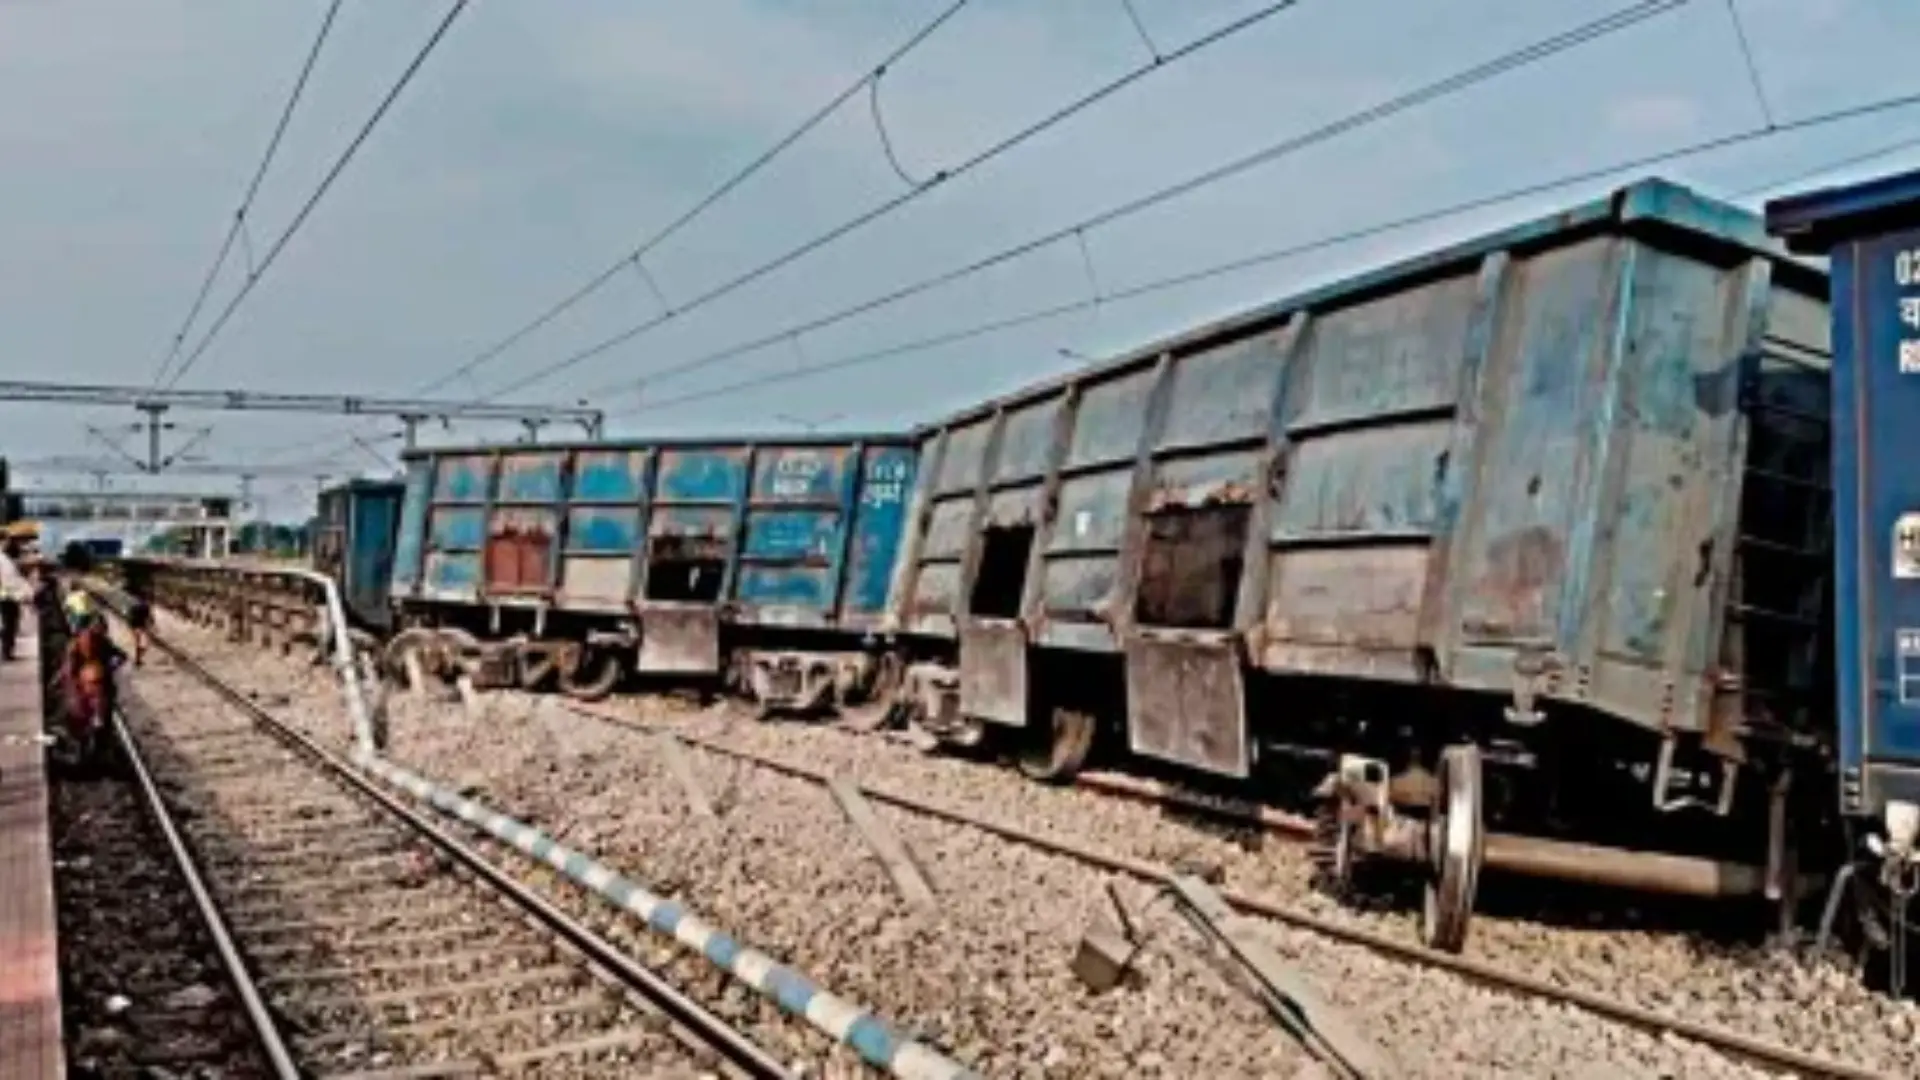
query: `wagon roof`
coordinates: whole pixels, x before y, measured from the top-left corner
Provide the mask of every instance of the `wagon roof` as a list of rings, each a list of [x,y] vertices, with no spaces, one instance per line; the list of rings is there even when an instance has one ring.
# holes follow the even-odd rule
[[[592,451],[716,449],[756,446],[797,447],[850,447],[856,444],[875,446],[911,444],[911,431],[852,433],[800,433],[711,436],[631,437],[601,440],[582,440],[530,443],[519,442],[437,445],[402,451],[401,460],[417,460],[440,456],[489,453],[547,453],[571,451]]]
[[[1864,234],[1920,225],[1920,169],[1853,184],[1816,189],[1769,202],[1765,208],[1767,231],[1785,239],[1792,251],[1823,254],[1837,243]]]
[[[1118,356],[973,405],[918,429],[922,436],[941,427],[966,422],[1002,408],[1047,397],[1072,384],[1152,361],[1163,353],[1184,354],[1205,350],[1230,339],[1279,326],[1299,310],[1349,305],[1463,271],[1498,249],[1525,252],[1561,246],[1602,233],[1644,236],[1711,262],[1731,266],[1755,255],[1775,260],[1774,282],[1825,300],[1829,292],[1825,270],[1791,257],[1781,243],[1768,235],[1766,224],[1756,213],[1663,179],[1647,178],[1570,208],[1397,261],[1228,316],[1127,351]]]

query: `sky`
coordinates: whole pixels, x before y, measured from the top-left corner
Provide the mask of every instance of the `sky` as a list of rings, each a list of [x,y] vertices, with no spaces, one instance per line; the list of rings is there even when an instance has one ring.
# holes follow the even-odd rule
[[[1918,106],[1617,175],[992,335],[802,378],[794,370],[1097,294],[1704,139],[1920,90],[1920,5],[1906,0],[1736,0],[1767,103],[1755,94],[1726,0],[1697,0],[1637,27],[1302,151],[911,300],[675,376],[648,374],[762,337],[1062,228],[1271,144],[1625,6],[1627,0],[1302,0],[1286,11],[1151,74],[1053,129],[796,262],[552,377],[512,391],[509,400],[606,407],[614,437],[899,429],[1216,318],[1446,243],[1568,206],[1650,172],[1721,197],[1920,135]],[[413,395],[518,328],[674,219],[875,65],[950,0],[493,0],[471,6],[180,386],[364,395]],[[265,146],[326,6],[322,0],[0,0],[0,378],[146,384],[153,379]],[[888,162],[865,91],[647,257],[578,307],[435,395],[486,395],[796,247],[1154,58],[1121,0],[975,0],[881,78],[876,103],[903,176]],[[436,0],[345,4],[248,220],[256,257],[280,233],[446,11]],[[398,448],[395,422],[281,414],[177,413],[168,448],[210,428],[191,452],[205,461],[339,476],[386,473]],[[132,410],[0,403],[0,456],[111,458],[89,434],[134,424]],[[1257,9],[1267,0],[1131,0],[1153,50],[1163,55]],[[261,510],[282,519],[310,513],[313,479],[258,480]],[[1819,176],[1822,184],[1920,166],[1917,147]],[[120,478],[114,487],[232,493],[232,478]],[[424,430],[423,443],[513,439],[511,425]],[[223,271],[200,327],[226,304],[248,269],[244,253]],[[88,486],[92,479],[15,468],[16,486]]]

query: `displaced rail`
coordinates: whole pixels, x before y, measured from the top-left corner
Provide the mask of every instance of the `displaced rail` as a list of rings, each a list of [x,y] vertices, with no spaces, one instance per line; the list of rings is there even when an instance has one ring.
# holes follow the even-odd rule
[[[1892,1075],[1861,1064],[1816,1054],[1757,1037],[1640,1006],[1585,989],[1565,985],[1458,954],[1431,949],[1378,932],[1307,913],[1267,897],[1224,888],[1218,894],[1236,911],[1366,948],[1388,958],[1443,970],[1495,989],[1533,999],[1572,1006],[1660,1037],[1671,1036],[1692,1041],[1734,1058],[1802,1075],[1860,1080],[1881,1080]],[[878,784],[862,783],[861,790],[870,800],[1075,860],[1094,867],[1172,889],[1190,878],[1179,868],[1103,850],[1092,845],[1055,836]],[[1091,773],[1086,787],[1111,795],[1256,820],[1280,835],[1295,836],[1299,831],[1294,819],[1270,812],[1264,815],[1189,796],[1167,786]],[[671,734],[680,742],[720,756],[825,787],[837,779],[826,771],[676,729]],[[652,735],[668,729],[592,704],[568,702],[565,707],[577,714]]]
[[[120,724],[120,742],[274,1068],[279,1076],[597,1075],[637,1067],[694,1073],[716,1067],[742,1077],[787,1077],[789,1070],[752,1040],[480,855],[477,851],[360,776],[348,763],[281,722],[175,646],[154,640],[176,669],[148,668],[142,680],[191,679],[202,701]]]

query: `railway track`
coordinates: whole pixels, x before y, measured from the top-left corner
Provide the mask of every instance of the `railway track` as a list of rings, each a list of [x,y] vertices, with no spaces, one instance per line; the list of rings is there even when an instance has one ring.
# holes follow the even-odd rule
[[[787,1068],[733,1027],[543,899],[463,842],[361,778],[333,754],[278,721],[184,655],[169,650],[173,662],[143,668],[116,734],[136,782],[180,867],[274,1072],[283,1077],[597,1076],[637,1071],[651,1075],[785,1077]]]
[[[1776,1040],[1744,1030],[1735,1030],[1687,1015],[1685,1010],[1650,1008],[1627,993],[1614,995],[1569,983],[1549,966],[1517,971],[1532,964],[1505,965],[1484,959],[1432,953],[1394,935],[1361,928],[1307,912],[1287,901],[1241,890],[1225,890],[1247,914],[1285,924],[1301,932],[1355,945],[1384,957],[1404,972],[1421,968],[1444,972],[1496,990],[1516,1003],[1515,1007],[1534,1017],[1557,1015],[1557,1006],[1572,1006],[1619,1027],[1640,1031],[1663,1046],[1675,1040],[1711,1051],[1706,1059],[1722,1063],[1702,1075],[1782,1075],[1868,1077],[1903,1075],[1905,1070],[1850,1060],[1850,1053],[1830,1054],[1809,1050],[1801,1037]],[[976,838],[984,833],[1025,848],[1072,860],[1099,872],[1126,876],[1154,886],[1165,882],[1175,869],[1168,861],[1143,858],[1116,849],[1125,845],[1104,845],[1056,835],[1049,829],[1038,829],[1012,824],[1007,803],[989,810],[971,809],[928,796],[926,789],[904,775],[900,784],[892,784],[890,770],[871,774],[878,782],[861,785],[873,802],[889,805],[944,827],[972,832]],[[598,827],[598,835],[621,834],[634,826],[635,818],[600,818],[600,808],[576,805],[593,786],[586,778],[568,779],[569,790],[557,802],[544,792],[530,803],[506,786],[504,775],[492,763],[502,759],[493,751],[477,761],[466,752],[449,760],[438,750],[427,759],[435,770],[453,767],[495,792],[508,791],[502,809],[531,813],[536,820],[571,823],[566,829]],[[615,715],[604,705],[583,710],[596,717],[647,732],[669,730],[703,754],[710,753],[768,773],[775,773],[820,788],[848,766],[796,760],[789,754],[760,752],[728,744],[732,739],[707,739],[677,723],[659,724]],[[1200,806],[1184,792],[1096,774],[1087,786],[1105,798],[1125,796],[1120,802],[1152,804],[1235,815],[1232,806]],[[414,734],[425,730],[415,725],[439,726],[427,715],[436,707],[423,704],[397,714]],[[1478,1017],[1462,1021],[1468,1028],[1483,1028],[1491,1041],[1510,1035],[1498,1022]],[[1531,1062],[1511,1072],[1501,1070],[1473,1075],[1576,1075],[1555,1067],[1542,1071]],[[483,729],[513,728],[518,718],[511,711],[492,709]],[[775,729],[750,725],[736,730],[762,733],[765,738],[748,740],[756,745],[781,739]],[[737,812],[744,816],[784,813],[786,809],[745,804]],[[265,669],[255,669],[243,679],[261,687],[273,681]],[[1569,1032],[1563,1038],[1574,1047],[1591,1045],[1592,1035]],[[1268,828],[1284,834],[1298,831],[1289,819],[1265,823]],[[969,880],[967,889],[990,895],[995,888],[984,881]],[[958,762],[944,767],[977,775],[992,772]],[[1682,1062],[1699,1063],[1701,1050],[1689,1050],[1673,1055]],[[1465,1072],[1425,1068],[1418,1075],[1469,1075]],[[1821,1002],[1809,1000],[1796,1007],[1811,1013],[1826,1007]],[[549,774],[561,763],[547,759],[541,768]],[[724,788],[740,782],[738,774],[718,782]],[[636,741],[638,755],[647,756],[648,741]],[[1477,1002],[1469,1012],[1497,1013]],[[1730,1061],[1744,1064],[1746,1068],[1723,1072]],[[871,736],[842,742],[873,745]],[[1773,1002],[1755,1002],[1755,1011],[1771,1009]],[[1580,1051],[1556,1051],[1562,1061]],[[1033,785],[1020,785],[1021,792],[1043,791]],[[1686,1064],[1679,1065],[1681,1073],[1696,1075]],[[1406,973],[1399,978],[1410,983],[1419,978]],[[521,757],[545,760],[538,751]],[[684,874],[687,869],[680,867],[665,873]],[[670,777],[661,779],[667,789],[673,787]],[[728,875],[723,870],[712,880],[724,880]],[[871,762],[860,771],[881,767]],[[1418,1028],[1424,1021],[1413,1021],[1409,1026]],[[716,767],[708,761],[703,773]],[[1621,947],[1633,949],[1630,939]],[[328,721],[327,731],[339,724]],[[590,898],[580,907],[591,908]]]

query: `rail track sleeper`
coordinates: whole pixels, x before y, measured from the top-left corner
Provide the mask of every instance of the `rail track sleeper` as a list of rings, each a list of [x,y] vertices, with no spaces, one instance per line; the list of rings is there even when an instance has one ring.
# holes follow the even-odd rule
[[[505,1029],[519,1024],[532,1023],[621,1007],[607,995],[596,990],[573,998],[478,1015],[433,1020],[412,1024],[351,1029],[340,1029],[295,1037],[295,1041],[306,1050],[317,1051],[358,1044],[394,1048],[406,1040],[462,1032]]]
[[[404,975],[444,968],[456,968],[464,964],[489,965],[516,958],[530,959],[555,955],[557,948],[553,943],[508,944],[493,948],[373,962],[351,966],[319,967],[298,971],[264,972],[259,979],[261,986],[286,987],[308,984],[346,981],[362,975]]]
[[[463,909],[466,905],[455,902],[423,907],[411,907],[404,914],[389,911],[361,912],[333,916],[325,915],[288,919],[281,917],[277,919],[262,918],[251,920],[236,912],[229,910],[229,921],[241,935],[256,938],[284,934],[345,929],[366,929],[393,925],[406,917],[449,915]]]
[[[540,984],[565,985],[587,978],[587,972],[577,965],[551,964],[539,968],[527,969],[508,975],[494,976],[462,982],[449,982],[431,986],[302,998],[300,1007],[317,1010],[421,1001],[479,993],[496,989],[509,989]]]
[[[277,958],[321,951],[349,954],[370,951],[384,952],[408,948],[428,947],[448,943],[460,943],[487,936],[486,928],[462,926],[452,931],[426,931],[412,934],[376,936],[333,943],[311,942],[283,945],[262,945],[249,950],[257,958]]]

